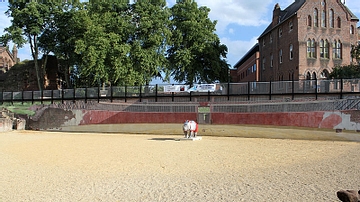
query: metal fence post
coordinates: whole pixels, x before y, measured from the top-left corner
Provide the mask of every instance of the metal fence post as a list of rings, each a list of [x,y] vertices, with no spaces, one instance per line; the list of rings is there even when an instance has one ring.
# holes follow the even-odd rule
[[[316,101],[318,98],[318,90],[317,79],[315,76],[315,93]]]
[[[98,97],[97,95],[98,99],[98,104],[100,100],[100,86],[98,86]]]
[[[157,102],[158,90],[158,84],[156,84],[155,91],[155,102]]]
[[[125,85],[125,93],[124,91],[125,95],[125,102],[127,102],[127,85]]]
[[[85,87],[85,103],[87,103],[87,87]]]
[[[110,98],[112,104],[113,101],[113,89],[111,84],[110,89]]]
[[[55,90],[51,90],[51,104],[53,104],[53,99],[54,101],[53,96],[53,91]]]
[[[76,88],[74,88],[73,91],[73,103],[77,102],[76,101]]]
[[[292,75],[292,100],[294,100],[295,93],[294,95],[295,92],[294,87],[294,75]]]
[[[269,100],[273,99],[272,98],[272,83],[270,80],[269,85]]]
[[[343,99],[343,78],[341,78],[340,91],[340,99]]]
[[[230,82],[228,82],[227,93],[228,102],[230,99]]]
[[[246,87],[248,87],[247,92],[248,96],[247,94],[248,97],[248,100],[250,100],[250,81],[248,81],[248,86]]]
[[[141,96],[142,92],[142,85],[140,85],[139,94],[139,101],[142,102],[142,94]]]
[[[4,90],[2,88],[1,99],[1,104],[4,104]]]

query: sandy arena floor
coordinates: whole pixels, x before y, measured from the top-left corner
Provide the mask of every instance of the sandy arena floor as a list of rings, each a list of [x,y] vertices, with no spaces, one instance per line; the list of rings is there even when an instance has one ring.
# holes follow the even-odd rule
[[[202,141],[177,141],[183,136],[175,135],[155,135],[100,133],[82,133],[26,131],[20,132],[14,131],[0,134],[0,202],[35,201],[82,201],[86,202],[101,201],[111,202],[116,201],[268,201],[320,202],[339,201],[336,196],[336,192],[341,189],[360,189],[360,142],[250,138],[203,136]]]

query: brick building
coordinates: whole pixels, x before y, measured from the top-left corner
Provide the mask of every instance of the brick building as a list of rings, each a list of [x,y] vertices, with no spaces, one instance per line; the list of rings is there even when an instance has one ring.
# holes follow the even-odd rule
[[[260,57],[259,50],[259,44],[255,44],[235,65],[233,70],[231,70],[231,75],[232,79],[231,81],[236,83],[238,82],[259,81],[259,65],[260,65],[259,61]]]
[[[259,81],[278,81],[296,79],[294,80],[317,79],[325,79],[335,66],[349,65],[352,60],[350,55],[351,45],[355,45],[358,41],[357,24],[359,20],[340,0],[296,0],[292,4],[283,10],[281,9],[279,3],[274,6],[272,21],[258,39],[259,43],[260,62],[259,67]]]
[[[18,60],[17,56],[18,51],[15,45],[14,46],[12,52],[10,52],[8,48],[0,45],[0,73],[4,73],[6,72],[13,66],[17,63],[18,63],[19,59]]]

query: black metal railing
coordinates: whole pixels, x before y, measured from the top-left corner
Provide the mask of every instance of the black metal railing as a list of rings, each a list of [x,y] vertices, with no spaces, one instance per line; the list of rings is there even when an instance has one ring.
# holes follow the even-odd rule
[[[316,100],[321,96],[330,96],[342,100],[344,95],[352,95],[356,96],[360,95],[360,79],[340,79],[336,80],[319,80],[287,81],[257,82],[231,83],[222,83],[216,84],[216,88],[212,90],[199,92],[198,91],[170,92],[165,92],[164,88],[172,84],[161,84],[142,86],[114,86],[106,87],[82,88],[35,91],[4,91],[0,92],[0,103],[9,102],[58,102],[84,100],[82,101],[95,100],[98,102],[105,100],[112,102],[116,100],[120,100],[127,102],[131,99],[136,99],[139,103],[145,100],[151,99],[155,102],[163,101],[174,102],[180,98],[184,101],[191,102],[195,100],[194,98],[200,98],[206,101],[212,101],[214,97],[222,97],[229,101],[233,97],[240,96],[248,100],[253,100],[254,97],[271,100],[275,97],[285,97],[292,100],[303,97],[311,97]]]

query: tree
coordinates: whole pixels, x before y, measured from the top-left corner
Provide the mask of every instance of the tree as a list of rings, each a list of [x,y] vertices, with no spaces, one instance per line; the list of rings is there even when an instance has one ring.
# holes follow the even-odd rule
[[[44,31],[46,27],[46,23],[50,23],[45,19],[50,16],[49,11],[49,3],[38,3],[34,2],[26,3],[23,1],[9,1],[9,8],[5,13],[7,16],[12,18],[12,25],[4,29],[5,33],[0,39],[3,44],[7,44],[9,41],[13,41],[18,47],[22,47],[24,44],[29,43],[30,45],[31,53],[34,60],[34,65],[36,72],[38,86],[39,90],[43,90],[43,76],[38,64],[39,52],[39,43],[38,38]]]
[[[354,78],[360,78],[360,44],[359,44],[355,46],[353,44],[351,51],[351,56],[353,60],[353,62],[349,65],[344,66],[340,66],[334,67],[332,72],[329,75],[330,78],[338,79],[343,78],[343,79]]]
[[[52,4],[51,15],[51,19],[48,27],[47,27],[39,38],[39,47],[44,53],[48,52],[52,52],[57,58],[60,65],[63,77],[65,86],[61,87],[72,87],[72,82],[70,81],[71,73],[71,67],[75,67],[79,59],[79,55],[75,53],[75,44],[76,40],[81,39],[83,35],[86,30],[84,29],[89,22],[83,17],[85,12],[84,7],[85,4],[74,2],[70,4],[68,3],[56,3]]]
[[[81,61],[79,64],[78,69],[80,78],[88,80],[92,86],[93,85],[103,83],[108,83],[122,85],[134,85],[139,75],[132,67],[129,56],[131,47],[128,41],[133,30],[130,24],[130,19],[128,4],[124,3],[102,3],[92,3],[88,5],[86,14],[89,21],[82,39],[76,40],[76,45],[75,52],[80,55]]]
[[[227,80],[229,66],[224,59],[227,53],[227,47],[220,44],[219,39],[215,32],[216,21],[212,22],[208,17],[209,9],[205,7],[198,7],[196,2],[188,1],[180,1],[171,8],[172,15],[171,18],[171,24],[172,38],[170,46],[168,50],[168,58],[170,65],[171,74],[176,81],[183,82],[187,84],[199,83],[204,82],[209,83],[214,81],[218,81],[222,82]]]
[[[144,1],[139,1],[131,5],[131,17],[132,15],[131,23],[134,31],[130,39],[131,48],[130,57],[133,68],[143,77],[139,79],[138,84],[144,84],[148,85],[153,78],[160,75],[160,74],[167,66],[167,60],[165,56],[168,41],[171,33],[168,27],[170,14],[169,9],[165,7],[167,1],[163,0],[150,2]]]

